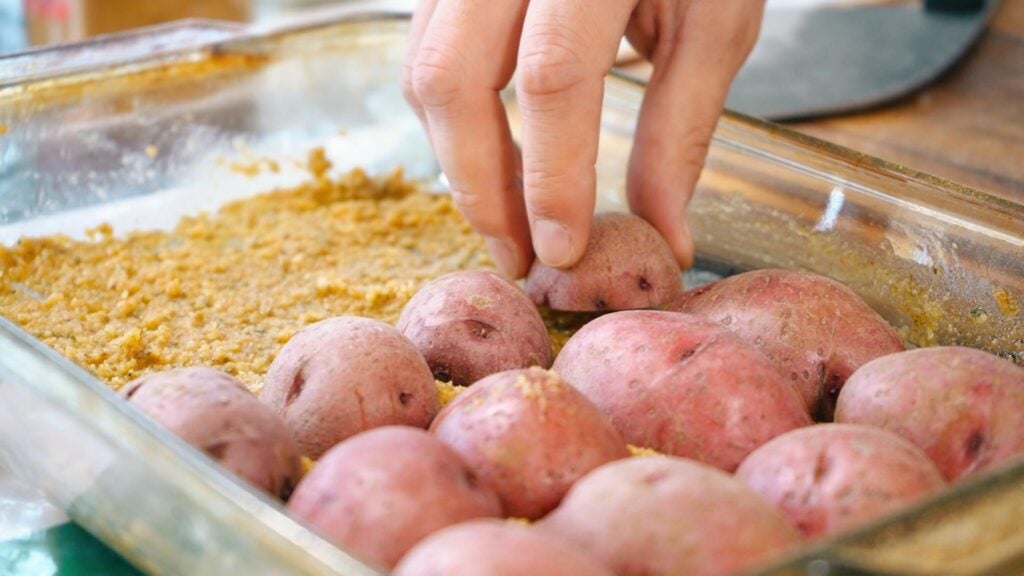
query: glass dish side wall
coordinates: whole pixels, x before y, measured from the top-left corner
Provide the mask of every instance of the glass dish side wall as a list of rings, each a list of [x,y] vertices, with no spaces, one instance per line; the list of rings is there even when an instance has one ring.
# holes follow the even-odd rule
[[[429,149],[413,120],[409,121],[392,75],[401,57],[402,23],[332,27],[332,39],[320,54],[316,32],[241,43],[233,49],[209,45],[170,57],[18,85],[0,91],[0,120],[7,132],[0,140],[0,234],[8,244],[25,235],[64,233],[80,236],[85,228],[107,220],[119,231],[170,226],[183,214],[215,209],[225,201],[300,180],[304,152],[323,144],[334,158],[377,172],[403,164],[422,175],[437,175]],[[8,322],[0,322],[0,445],[26,480],[41,488],[70,515],[140,567],[166,574],[242,574],[275,573],[366,575],[378,573],[330,545],[282,512],[281,508],[226,475],[202,455],[130,410],[99,382]],[[248,176],[249,169],[267,155],[281,162],[280,171]],[[342,78],[311,73],[310,66],[349,70]],[[307,90],[322,97],[303,97],[309,105],[299,110],[293,105]]]
[[[836,278],[854,289],[902,332],[911,345],[961,344],[991,351],[1023,364],[1024,358],[1024,207],[787,131],[782,128],[728,112],[721,121],[688,215],[700,260],[733,269],[784,267],[804,268]],[[598,181],[605,205],[624,209],[625,161],[642,95],[630,81],[611,77],[606,85],[606,103]]]
[[[378,573],[323,540],[285,514],[281,506],[224,473],[214,462],[135,411],[89,374],[67,361],[9,322],[0,317],[0,447],[12,469],[26,482],[42,489],[53,503],[137,566],[152,573],[173,575],[224,574],[333,574],[343,576],[372,576]]]
[[[15,242],[19,236],[61,232],[74,234],[101,221],[111,221],[117,230],[171,226],[182,214],[214,209],[226,200],[294,182],[303,173],[284,159],[276,172],[262,168],[256,178],[239,173],[239,166],[260,165],[260,158],[295,159],[313,146],[324,146],[339,171],[358,164],[378,173],[401,163],[411,175],[436,184],[438,169],[413,115],[405,108],[396,82],[403,52],[405,21],[363,15],[358,22],[327,23],[298,30],[227,40],[167,59],[13,85],[0,90],[0,123],[8,128],[0,143],[0,242]],[[962,342],[1020,358],[1022,325],[1017,308],[1024,294],[1023,208],[783,132],[752,120],[730,115],[721,122],[691,214],[701,262],[717,272],[767,266],[797,266],[828,274],[850,284],[918,344]],[[69,506],[68,494],[80,495],[71,513],[140,564],[160,568],[177,554],[190,554],[197,570],[219,566],[217,558],[234,557],[249,539],[277,544],[262,547],[272,560],[356,574],[360,569],[339,559],[324,563],[323,542],[223,475],[202,456],[168,437],[123,408],[95,379],[57,359],[38,342],[9,325],[0,325],[0,409],[9,424],[0,434],[5,449],[19,452],[24,473]],[[149,485],[148,498],[181,504],[175,514],[147,517],[148,538],[124,530],[138,504],[124,497],[123,474],[56,473],[53,463],[34,457],[38,443],[18,431],[33,427],[48,436],[70,427],[72,437],[95,437],[123,459],[142,452],[160,457],[133,460],[136,482]],[[624,172],[642,89],[613,77],[607,85],[598,170],[601,209],[623,209]],[[179,530],[183,515],[201,523],[212,536],[230,530],[237,538],[166,542],[158,536]],[[513,127],[518,127],[514,98],[508,100]],[[31,412],[12,409],[33,402]],[[82,418],[83,409],[103,417]]]

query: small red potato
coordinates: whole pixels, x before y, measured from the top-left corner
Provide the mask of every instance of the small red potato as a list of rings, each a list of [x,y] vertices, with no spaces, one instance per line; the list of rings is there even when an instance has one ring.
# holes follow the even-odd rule
[[[589,471],[608,462],[629,456],[625,442],[600,410],[553,372],[534,368],[498,373],[483,379],[458,396],[440,413],[431,426],[431,432],[462,456],[482,482],[494,488],[502,501],[507,515],[532,519],[539,518],[556,506],[573,483]]]
[[[894,511],[943,487],[945,483],[937,468],[920,449],[896,435],[877,428],[840,424],[823,424],[792,431],[775,438],[751,453],[736,471],[736,477],[782,510],[807,538],[834,534]]]
[[[482,271],[460,271],[447,274],[423,286],[406,305],[396,325],[399,331],[413,342],[423,355],[437,380],[461,386],[467,386],[484,377],[497,372],[534,366],[549,368],[552,361],[551,343],[547,329],[536,307],[521,289],[493,273]]]
[[[1024,452],[1024,369],[991,353],[964,347],[934,347],[908,351],[879,358],[863,366],[849,379],[840,396],[836,411],[836,421],[875,426],[891,431],[921,448],[938,467],[946,479],[951,481],[1000,466]]]
[[[478,482],[473,472],[451,449],[423,430],[402,426],[386,426],[358,434],[329,450],[298,485],[288,505],[289,510],[336,544],[367,560],[390,570],[409,549],[426,536],[442,528],[476,518],[500,516],[502,511],[498,497],[490,488]]]
[[[145,376],[126,384],[119,392],[127,401],[191,445],[199,449],[240,478],[279,498],[287,498],[301,474],[299,452],[286,425],[277,414],[263,404],[239,382],[230,376],[212,368],[194,367],[166,371]]]
[[[527,293],[537,305],[565,311],[602,311],[653,308],[670,302],[679,297],[683,288],[681,272],[670,248],[657,231],[642,218],[626,213],[602,213],[594,217],[591,233],[584,255],[576,265],[567,269],[553,268],[535,260],[526,280]]]
[[[858,368],[874,358],[903,350],[903,343],[892,327],[851,290],[839,282],[823,276],[796,270],[764,269],[736,275],[688,292],[668,309],[704,316],[728,328],[755,346],[779,365],[785,375],[796,384],[812,414],[823,420],[831,420],[835,401],[845,381]]]
[[[261,399],[284,417],[303,455],[316,459],[338,442],[365,430],[386,425],[406,425],[426,428],[439,410],[438,394],[434,379],[427,364],[415,346],[392,326],[372,319],[357,317],[336,317],[312,324],[294,335],[274,360],[265,379]]]
[[[540,533],[532,528],[498,520],[475,520],[444,529],[423,540],[404,557],[394,572],[394,576],[614,576],[610,570],[571,545],[549,535]]]
[[[566,343],[552,368],[606,413],[627,443],[667,454],[696,459],[730,472],[755,448],[781,433],[813,423],[794,385],[780,373],[775,365],[750,345],[717,324],[692,315],[658,311],[626,311],[607,314],[587,324]]]
[[[619,576],[718,576],[736,573],[768,559],[798,543],[799,535],[782,513],[747,487],[724,472],[695,462],[673,457],[627,459],[602,466],[580,480],[570,491],[561,505],[539,523],[538,528],[575,544],[609,567]]]

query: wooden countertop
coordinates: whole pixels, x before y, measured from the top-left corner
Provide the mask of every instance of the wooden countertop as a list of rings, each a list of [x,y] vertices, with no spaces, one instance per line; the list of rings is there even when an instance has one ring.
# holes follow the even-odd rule
[[[987,30],[963,60],[935,83],[919,92],[875,110],[845,116],[788,124],[796,130],[997,195],[1024,202],[1024,0],[1002,0]]]

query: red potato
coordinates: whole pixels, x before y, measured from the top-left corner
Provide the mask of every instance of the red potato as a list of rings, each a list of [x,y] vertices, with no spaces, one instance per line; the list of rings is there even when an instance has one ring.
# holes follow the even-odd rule
[[[263,404],[239,382],[230,376],[212,368],[194,367],[171,370],[142,377],[125,385],[119,392],[127,401],[191,445],[201,450],[228,470],[257,487],[277,497],[287,498],[301,474],[299,452],[285,423],[269,408]]]
[[[840,424],[823,424],[783,434],[754,451],[738,468],[735,476],[782,510],[805,536],[812,537],[837,533],[896,510],[942,488],[946,484],[937,468],[920,449],[898,436],[877,428]]]
[[[785,374],[796,384],[809,408],[824,420],[831,419],[835,401],[845,381],[858,368],[872,359],[904,349],[903,343],[892,327],[851,290],[839,282],[823,276],[796,270],[765,269],[739,274],[691,291],[670,306],[671,310],[701,315],[725,326],[755,346],[778,364]]]
[[[670,302],[679,297],[683,288],[681,272],[669,246],[652,226],[637,216],[621,213],[605,213],[594,216],[591,234],[582,259],[570,269],[560,269],[547,266],[538,260],[534,262],[526,281],[526,291],[536,304],[563,311],[599,311],[653,308]]]
[[[444,529],[423,540],[404,557],[395,570],[394,576],[613,576],[613,572],[571,545],[531,528],[497,520],[475,520]]]
[[[405,306],[397,323],[397,329],[413,342],[422,353],[437,380],[467,386],[484,377],[497,372],[534,366],[549,368],[552,361],[551,343],[547,329],[536,307],[522,290],[493,273],[482,271],[460,271],[445,275],[423,286]]]
[[[947,480],[954,480],[997,467],[1024,452],[1024,369],[987,352],[963,347],[934,347],[908,351],[879,358],[861,367],[847,382],[837,404],[836,421],[880,427],[905,438],[923,450],[935,463]]]
[[[438,394],[434,379],[427,364],[413,344],[390,325],[372,319],[356,317],[336,317],[310,325],[293,336],[274,360],[265,379],[261,399],[282,414],[303,454],[315,460],[338,442],[365,430],[386,425],[406,425],[426,428],[439,410]]]
[[[672,457],[628,459],[603,466],[581,479],[570,491],[561,505],[537,525],[540,529],[575,544],[611,568],[618,576],[719,575],[732,574],[768,559],[798,543],[800,537],[782,513],[740,482],[723,472],[695,462]]]
[[[539,518],[556,506],[573,483],[589,471],[608,462],[629,456],[625,442],[600,410],[553,372],[534,368],[498,373],[483,379],[458,396],[440,413],[431,426],[431,431],[460,454],[483,482],[493,487],[502,500],[507,515],[532,519]]]
[[[364,432],[345,441],[328,451],[299,484],[288,504],[290,511],[317,529],[328,539],[359,556],[388,569],[393,568],[404,554],[424,537],[442,528],[476,518],[500,516],[502,511],[498,497],[490,488],[478,482],[473,472],[451,449],[423,430],[401,426],[387,426]]]
[[[552,368],[606,413],[627,442],[663,453],[695,459],[732,472],[749,452],[781,433],[812,423],[798,392],[768,359],[728,330],[696,316],[662,311],[625,311],[605,315],[585,325],[564,346]]]

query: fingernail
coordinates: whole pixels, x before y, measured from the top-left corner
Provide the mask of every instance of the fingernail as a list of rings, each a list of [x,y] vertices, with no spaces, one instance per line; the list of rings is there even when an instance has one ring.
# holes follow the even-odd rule
[[[569,263],[572,256],[572,238],[567,228],[557,221],[546,219],[536,219],[533,228],[533,239],[538,258],[547,265],[555,267],[560,267]]]
[[[513,279],[517,278],[518,266],[518,259],[516,247],[511,241],[500,239],[495,237],[485,236],[485,243],[499,271],[504,275]]]

